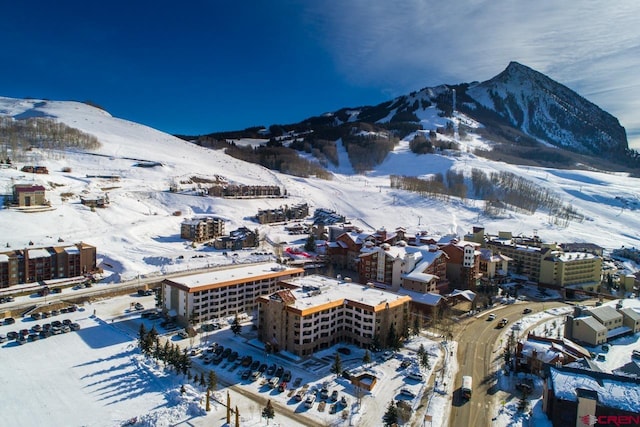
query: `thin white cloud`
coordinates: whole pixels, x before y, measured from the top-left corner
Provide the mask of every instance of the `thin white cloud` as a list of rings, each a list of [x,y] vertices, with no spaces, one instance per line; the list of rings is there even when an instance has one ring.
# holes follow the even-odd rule
[[[374,2],[362,0],[326,0],[307,7],[307,16],[314,25],[319,39],[334,56],[337,69],[355,84],[378,87],[383,91],[395,95],[430,85],[465,82],[490,78],[504,69],[512,59],[540,71],[568,86],[617,117],[626,128],[632,146],[640,150],[640,117],[637,113],[640,101],[640,28],[637,18],[640,14],[640,2],[633,0],[608,1],[600,0],[541,0],[534,2],[507,0],[419,0]]]

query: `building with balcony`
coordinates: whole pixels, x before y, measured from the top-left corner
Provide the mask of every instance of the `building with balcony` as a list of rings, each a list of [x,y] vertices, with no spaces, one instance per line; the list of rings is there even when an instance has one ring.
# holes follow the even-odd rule
[[[198,217],[200,218],[186,219],[181,224],[180,235],[182,239],[184,239],[196,242],[202,242],[214,239],[225,234],[225,222],[222,218],[214,217]]]
[[[583,288],[588,287],[595,289],[600,284],[602,276],[602,259],[600,256],[585,252],[563,252],[559,250],[549,251],[541,260],[540,265],[539,283],[556,286],[557,287],[578,286]]]
[[[284,280],[282,284],[285,289],[258,298],[258,336],[266,345],[276,351],[286,351],[301,356],[308,356],[317,351],[328,348],[339,342],[354,344],[363,347],[377,346],[384,347],[390,345],[391,336],[400,337],[409,318],[409,305],[411,300],[409,296],[396,294],[372,287],[318,275],[311,275]]]
[[[21,249],[0,253],[0,288],[26,283],[35,283],[40,281],[80,276],[96,271],[96,247],[82,242],[74,245]]]
[[[201,273],[163,280],[162,284],[164,309],[181,324],[186,326],[190,322],[202,322],[227,318],[239,314],[246,314],[253,317],[256,307],[256,298],[262,295],[267,295],[281,289],[280,281],[302,275],[305,271],[300,268],[289,268],[276,263],[261,263],[247,265],[228,267],[205,273]]]

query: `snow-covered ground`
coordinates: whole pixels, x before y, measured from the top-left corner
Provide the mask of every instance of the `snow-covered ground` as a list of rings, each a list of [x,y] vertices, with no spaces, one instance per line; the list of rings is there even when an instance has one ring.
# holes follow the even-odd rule
[[[57,320],[69,319],[80,324],[79,330],[20,345],[12,339],[0,345],[0,354],[2,358],[0,400],[4,407],[20,409],[3,413],[3,424],[18,426],[62,426],[75,425],[98,426],[119,426],[135,419],[137,426],[189,425],[193,426],[222,425],[227,416],[224,406],[212,400],[212,412],[206,413],[204,390],[185,377],[168,370],[152,359],[142,356],[136,345],[140,322],[150,329],[155,325],[162,334],[163,330],[155,321],[140,318],[140,311],[131,308],[132,303],[139,302],[146,306],[153,306],[153,297],[140,297],[135,294],[84,304],[78,311],[36,321],[28,317],[16,319],[16,324],[0,326],[0,333],[4,334]],[[192,339],[181,339],[174,333],[163,334],[164,338],[187,349],[205,348],[214,342],[229,348],[268,365],[275,363],[292,372],[292,381],[284,392],[273,390],[263,383],[266,376],[255,381],[241,379],[241,373],[246,369],[237,362],[224,361],[217,365],[205,363],[201,357],[192,357],[193,372],[207,372],[210,368],[216,372],[220,386],[215,395],[220,402],[226,402],[226,385],[232,385],[265,398],[301,416],[301,420],[291,419],[276,406],[276,417],[270,424],[287,426],[306,425],[304,420],[309,419],[329,425],[377,425],[391,400],[406,400],[415,410],[426,387],[424,383],[405,377],[408,370],[418,369],[415,352],[422,343],[430,356],[432,370],[441,354],[439,343],[423,338],[413,338],[402,351],[385,361],[380,354],[372,354],[370,363],[363,365],[364,350],[347,346],[352,354],[342,355],[342,367],[354,375],[370,372],[378,381],[371,392],[356,389],[350,382],[330,372],[336,349],[325,350],[302,362],[292,355],[267,355],[248,323],[239,336],[234,336],[227,326],[215,332],[202,332]],[[331,392],[335,390],[347,399],[347,405],[330,414],[330,403],[321,412],[317,401],[311,409],[295,400],[293,390],[301,390],[303,386],[308,388],[304,396],[325,386]],[[243,426],[260,426],[266,423],[261,417],[263,405],[231,389],[232,408],[238,406]],[[412,399],[400,393],[401,388],[407,388],[416,394],[417,398]],[[429,410],[437,414],[440,404],[434,398]],[[407,358],[413,365],[404,369],[399,364]],[[182,384],[188,389],[184,395],[179,394]],[[421,370],[425,378],[431,374],[431,370]],[[300,385],[294,388],[292,384],[299,377]]]
[[[365,230],[406,228],[409,234],[424,230],[435,236],[450,234],[461,236],[480,224],[489,233],[504,231],[528,235],[536,233],[545,241],[597,243],[609,250],[623,246],[640,248],[639,180],[623,174],[592,171],[527,168],[485,160],[465,151],[451,156],[412,154],[403,141],[374,172],[354,176],[343,149],[332,181],[287,176],[230,158],[221,152],[205,149],[146,127],[110,116],[107,112],[80,103],[0,98],[0,113],[15,116],[50,116],[98,137],[103,146],[93,153],[47,152],[34,148],[28,161],[0,171],[0,184],[7,195],[15,182],[45,185],[52,210],[28,213],[12,209],[0,209],[1,244],[6,250],[53,245],[83,241],[97,247],[99,265],[105,269],[106,283],[205,267],[264,259],[251,251],[239,251],[229,256],[200,244],[193,246],[178,237],[182,219],[205,213],[225,218],[227,231],[243,226],[258,229],[262,237],[298,246],[305,237],[287,235],[281,226],[259,225],[251,219],[258,210],[305,202],[314,208],[331,208]],[[0,343],[0,401],[6,409],[1,416],[7,425],[71,425],[114,426],[136,417],[140,425],[224,425],[225,411],[217,404],[206,416],[202,410],[203,390],[191,385],[181,397],[178,389],[186,380],[141,357],[136,348],[137,323],[130,312],[131,296],[91,304],[68,316],[80,322],[82,330],[23,345]],[[346,422],[337,414],[302,408],[285,393],[273,393],[238,377],[238,369],[216,367],[221,380],[273,400],[296,413],[330,425],[378,425],[389,400],[402,398],[398,391],[406,386],[421,394],[424,389],[406,379],[399,367],[403,357],[411,357],[420,341],[430,349],[434,363],[439,356],[444,369],[433,374],[440,380],[422,413],[432,416],[434,426],[446,426],[450,400],[443,384],[451,385],[458,367],[439,342],[422,339],[408,343],[408,349],[385,364],[376,363],[370,368],[381,382],[357,404],[357,393],[347,382],[328,373],[333,350],[315,355],[308,366],[291,357],[281,359],[310,388],[328,381],[331,388],[351,397]],[[444,202],[389,188],[389,174],[423,176],[445,172],[450,168],[468,172],[473,168],[491,171],[506,171],[525,176],[541,187],[550,188],[587,218],[561,227],[553,223],[545,212],[528,214],[510,213],[497,219],[483,216],[483,202],[471,198]],[[199,185],[189,180],[193,176],[212,179],[217,175],[237,184],[269,184],[287,188],[288,199],[231,200],[198,196]],[[266,358],[247,325],[241,336],[234,337],[224,329],[214,339],[232,344],[240,352]],[[264,425],[259,404],[232,389],[232,402],[240,408],[243,426]],[[92,210],[79,203],[80,195],[107,192],[111,203],[107,209]],[[516,416],[510,401],[496,417],[496,425],[511,425],[524,416]],[[354,348],[343,364],[351,370],[360,365],[364,351]],[[51,172],[47,175],[33,175],[19,171],[24,164],[45,165]],[[0,326],[2,333],[29,327],[34,322],[20,318],[14,326]],[[300,425],[277,410],[274,423],[285,426]],[[163,163],[153,168],[135,167],[135,159]],[[472,137],[465,144],[465,150],[486,143]],[[539,416],[539,402],[533,404],[533,418]],[[171,185],[179,185],[181,192],[168,192]],[[181,346],[197,345],[189,340],[180,340]],[[423,121],[442,119],[425,115]],[[539,314],[527,317],[533,322]]]
[[[308,202],[311,209],[326,208],[334,210],[365,230],[406,228],[409,234],[425,231],[434,236],[453,234],[461,236],[471,231],[473,226],[484,226],[487,232],[510,231],[515,235],[536,233],[545,241],[568,242],[593,242],[610,250],[621,247],[640,247],[640,235],[632,230],[640,230],[640,180],[620,173],[521,167],[475,157],[470,150],[487,142],[470,133],[464,144],[464,151],[450,155],[415,155],[408,150],[408,141],[401,142],[375,170],[365,175],[354,175],[344,150],[339,146],[340,163],[330,181],[284,175],[231,158],[220,151],[209,150],[141,125],[112,117],[107,112],[80,103],[0,98],[0,113],[18,117],[39,116],[53,117],[69,125],[97,136],[102,146],[91,153],[65,152],[47,152],[34,148],[26,162],[14,164],[15,168],[0,168],[1,193],[11,194],[13,183],[31,183],[43,185],[53,210],[27,213],[11,209],[0,209],[2,224],[12,224],[3,228],[0,244],[9,249],[54,245],[61,239],[65,242],[84,241],[97,247],[99,261],[112,281],[235,262],[204,245],[193,246],[179,237],[180,224],[185,218],[208,214],[225,218],[227,231],[245,226],[274,241],[296,243],[301,239],[283,233],[283,228],[257,224],[253,219],[258,210]],[[483,215],[484,202],[471,198],[446,202],[391,188],[389,176],[393,174],[423,177],[438,173],[445,175],[450,168],[470,174],[472,168],[493,172],[507,171],[525,177],[541,187],[550,189],[586,217],[586,221],[556,225],[546,212],[539,211],[534,214],[510,213],[498,218]],[[218,175],[237,184],[277,185],[287,190],[287,199],[221,199],[197,195],[201,186],[192,177],[213,179]],[[80,195],[107,193],[111,202],[108,208],[92,210],[80,203]],[[426,129],[441,126],[444,119],[426,111],[421,119]],[[49,175],[37,175],[19,171],[24,164],[47,166]],[[159,162],[162,166],[137,168],[138,159]],[[167,190],[175,184],[182,190],[176,194]]]

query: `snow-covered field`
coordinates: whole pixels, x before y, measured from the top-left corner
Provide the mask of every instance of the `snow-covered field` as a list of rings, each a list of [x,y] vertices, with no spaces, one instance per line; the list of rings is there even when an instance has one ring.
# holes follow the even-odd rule
[[[434,236],[452,234],[463,236],[475,226],[484,226],[487,232],[510,231],[515,235],[536,233],[545,241],[568,242],[593,242],[608,249],[640,246],[640,189],[640,180],[618,173],[521,167],[475,157],[470,151],[487,143],[472,134],[462,142],[464,150],[454,155],[416,155],[410,152],[407,141],[401,142],[382,164],[366,175],[353,175],[345,150],[339,146],[340,166],[334,168],[334,178],[329,181],[284,175],[234,159],[221,152],[203,148],[141,125],[112,117],[104,111],[80,103],[0,98],[0,113],[21,117],[36,116],[55,117],[69,125],[97,136],[103,146],[91,153],[49,152],[33,149],[27,162],[0,169],[0,184],[7,195],[15,183],[43,184],[53,210],[27,213],[11,209],[0,209],[3,228],[0,244],[11,249],[58,244],[59,239],[69,242],[84,241],[97,247],[99,261],[112,281],[232,262],[220,253],[201,245],[192,246],[179,238],[180,223],[186,218],[206,214],[224,217],[228,231],[245,225],[274,241],[297,243],[300,239],[283,233],[282,227],[257,224],[253,219],[258,210],[308,202],[311,209],[326,208],[334,210],[365,230],[406,228],[409,234],[424,231]],[[565,226],[555,225],[546,212],[538,211],[534,215],[510,213],[496,219],[483,215],[484,202],[470,198],[445,202],[390,188],[389,174],[423,176],[445,172],[450,168],[468,172],[473,168],[489,171],[506,171],[526,177],[542,187],[551,189],[585,216],[585,222],[572,222]],[[187,183],[192,176],[212,179],[217,175],[237,184],[277,185],[287,190],[287,199],[222,199],[196,195],[200,184]],[[108,208],[92,210],[80,203],[80,195],[107,193],[111,202]],[[24,164],[48,166],[49,175],[36,175],[19,171]],[[441,127],[443,119],[426,111],[422,118],[425,128]],[[162,167],[135,167],[136,159],[160,162]],[[182,191],[174,194],[167,190],[177,184]],[[118,178],[96,178],[92,175],[111,176]]]
[[[260,260],[263,256],[240,250],[232,257],[202,245],[193,246],[178,237],[182,219],[205,213],[225,218],[227,231],[243,226],[259,229],[261,236],[299,246],[305,237],[287,235],[280,226],[258,225],[252,218],[258,210],[306,202],[313,208],[331,208],[367,231],[405,227],[410,234],[423,230],[434,236],[450,234],[463,235],[476,226],[484,226],[487,232],[510,231],[516,234],[538,234],[544,241],[597,243],[609,250],[621,247],[640,247],[640,180],[622,174],[591,171],[524,168],[475,157],[470,151],[487,143],[471,136],[464,151],[452,156],[434,155],[416,156],[408,150],[408,142],[402,142],[374,172],[354,176],[343,148],[332,181],[286,176],[230,158],[221,152],[208,150],[140,125],[111,117],[107,112],[78,103],[0,98],[0,113],[15,116],[50,116],[98,137],[103,146],[93,153],[47,152],[34,148],[27,164],[48,166],[49,175],[32,175],[13,168],[0,168],[0,184],[7,195],[15,182],[45,185],[52,210],[28,213],[12,209],[0,209],[1,245],[9,250],[52,245],[82,241],[97,246],[99,265],[105,269],[106,283],[210,266]],[[66,426],[70,425],[117,426],[135,417],[140,425],[224,425],[226,417],[222,406],[214,404],[211,412],[204,415],[201,388],[189,385],[182,397],[178,390],[186,380],[141,357],[136,348],[137,321],[129,319],[130,296],[83,306],[83,310],[69,315],[80,323],[82,330],[19,346],[13,343],[0,343],[0,400],[3,404],[2,424],[21,426]],[[468,172],[473,168],[512,172],[553,190],[588,219],[563,226],[555,225],[544,211],[531,215],[510,213],[498,219],[483,216],[483,202],[471,198],[444,202],[389,188],[389,174],[424,176],[445,172],[450,168]],[[398,357],[371,367],[383,385],[362,396],[361,406],[356,405],[357,393],[348,383],[328,373],[333,350],[315,355],[308,366],[291,358],[282,360],[303,383],[317,387],[327,380],[332,388],[351,397],[346,422],[339,415],[301,407],[287,395],[262,390],[257,384],[243,381],[231,367],[217,367],[221,380],[271,399],[296,413],[330,425],[378,425],[389,400],[401,398],[399,389],[406,386],[421,394],[421,385],[407,381],[398,366],[422,342],[429,348],[434,362],[447,354],[436,341],[415,341]],[[192,176],[212,178],[218,175],[238,184],[269,184],[287,188],[288,199],[231,200],[198,196],[198,184],[186,183]],[[231,343],[240,352],[266,358],[247,325],[239,338],[224,330],[214,339]],[[232,389],[232,402],[239,407],[243,426],[265,425],[260,416],[262,406]],[[433,416],[433,426],[446,426],[450,390],[435,389],[424,412]],[[80,195],[107,192],[111,203],[107,209],[92,210],[79,203]],[[506,402],[496,420],[496,425],[516,424],[512,403]],[[450,384],[456,373],[455,358],[448,358],[438,376]],[[361,365],[363,350],[352,348],[352,356],[345,356],[345,367],[353,369]],[[276,410],[274,423],[285,426],[304,425]],[[2,332],[30,327],[32,322],[20,318],[14,326],[0,326]],[[135,159],[159,162],[163,165],[152,168],[134,167]],[[424,115],[425,126],[442,118]],[[175,194],[168,191],[175,183],[183,190]],[[92,174],[118,178],[91,178]],[[182,339],[180,345],[198,345]],[[193,364],[208,369],[198,359]],[[535,403],[533,417],[540,416]]]

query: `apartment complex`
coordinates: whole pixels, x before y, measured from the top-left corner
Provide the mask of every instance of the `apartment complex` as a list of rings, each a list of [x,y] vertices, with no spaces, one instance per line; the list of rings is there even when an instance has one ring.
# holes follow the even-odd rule
[[[300,204],[291,206],[285,205],[275,209],[259,210],[256,216],[257,221],[262,224],[278,222],[282,222],[294,219],[305,219],[309,214],[309,207],[307,203],[302,203]]]
[[[181,224],[181,238],[184,239],[196,242],[202,242],[214,239],[225,234],[225,222],[222,218],[214,217],[199,217],[201,218],[186,219]]]
[[[449,284],[447,277],[447,265],[448,257],[444,252],[434,247],[418,247],[408,246],[404,241],[400,241],[395,246],[385,243],[376,247],[372,241],[367,241],[362,248],[357,265],[361,282],[372,282],[387,285],[396,292],[401,288],[420,293],[447,291]]]
[[[172,316],[176,317],[177,321],[183,325],[187,325],[190,319],[199,322],[221,319],[238,314],[254,315],[257,297],[275,292],[280,289],[279,281],[302,275],[305,271],[300,268],[288,268],[276,263],[261,263],[255,264],[222,268],[211,272],[190,275],[171,279],[165,279],[162,283],[164,308]]]
[[[600,283],[602,274],[602,257],[593,250],[586,252],[565,252],[557,243],[543,243],[539,236],[527,237],[515,237],[509,232],[499,232],[497,236],[484,235],[484,229],[480,227],[474,227],[473,232],[464,239],[480,243],[494,254],[499,254],[510,259],[508,266],[509,273],[526,276],[532,281],[557,287],[595,287]]]
[[[0,252],[0,288],[26,283],[34,283],[39,281],[80,276],[96,270],[96,247],[84,243],[80,243],[72,245],[22,249],[5,252]]]
[[[449,281],[458,288],[465,289],[475,290],[480,283],[482,275],[480,271],[480,260],[481,252],[479,251],[481,244],[463,240],[452,240],[449,244],[443,245],[440,249],[447,255],[448,259],[446,265],[446,274]]]
[[[375,344],[384,347],[389,345],[390,336],[400,337],[409,317],[409,309],[410,297],[392,293],[368,286],[316,275],[286,279],[282,284],[285,289],[258,298],[258,333],[261,340],[276,351],[287,351],[300,356],[306,356],[340,342],[352,343],[362,347],[368,347]]]
[[[562,287],[579,285],[581,287],[591,287],[595,289],[601,282],[602,272],[602,258],[591,253],[581,252],[573,252],[551,251],[541,260],[539,282],[545,284],[553,285]]]

